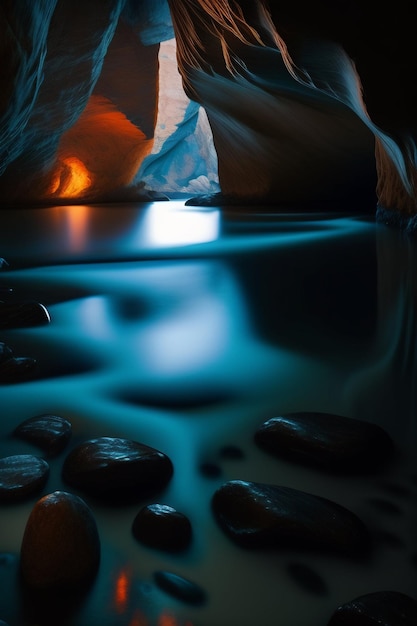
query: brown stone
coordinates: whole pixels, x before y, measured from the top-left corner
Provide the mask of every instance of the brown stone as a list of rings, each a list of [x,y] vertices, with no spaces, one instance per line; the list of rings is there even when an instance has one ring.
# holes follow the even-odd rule
[[[79,588],[91,581],[97,572],[100,559],[100,541],[94,517],[90,509],[84,501],[76,495],[61,491],[56,491],[38,500],[31,512],[24,531],[20,555],[22,580],[28,587],[41,590],[52,589]]]
[[[33,416],[17,426],[13,432],[15,436],[43,449],[50,457],[60,453],[66,446],[71,438],[72,430],[72,424],[66,419],[59,416],[48,414]]]
[[[28,454],[21,454],[0,458],[0,502],[9,502],[24,499],[41,490],[45,485],[49,475],[49,466],[46,461],[38,457]]]

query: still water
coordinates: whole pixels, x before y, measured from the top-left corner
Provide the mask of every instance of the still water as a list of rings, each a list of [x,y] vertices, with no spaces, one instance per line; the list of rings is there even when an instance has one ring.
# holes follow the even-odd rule
[[[38,372],[32,381],[0,385],[0,456],[39,451],[10,435],[16,425],[35,414],[52,413],[71,420],[74,443],[98,435],[131,438],[163,451],[174,463],[174,477],[159,497],[148,501],[171,505],[188,516],[193,526],[193,545],[184,555],[171,555],[140,545],[132,535],[131,524],[141,504],[112,508],[90,502],[98,526],[102,548],[101,568],[91,591],[79,602],[44,618],[57,626],[262,626],[324,626],[338,606],[360,595],[383,590],[401,591],[415,598],[417,586],[417,471],[416,354],[417,244],[400,233],[376,224],[370,216],[318,213],[282,213],[236,207],[232,209],[187,207],[182,200],[136,205],[61,206],[0,211],[0,254],[9,264],[0,274],[0,289],[13,288],[11,299],[41,301],[52,316],[48,326],[2,330],[1,338],[17,355],[37,358]],[[358,514],[372,531],[378,549],[366,563],[300,551],[248,552],[232,544],[219,529],[211,513],[211,496],[222,483],[233,479],[277,483],[329,498]],[[377,423],[388,431],[401,454],[395,462],[372,476],[336,477],[268,456],[253,444],[253,432],[268,418],[294,411],[317,411],[333,413]],[[0,505],[0,617],[11,626],[26,625],[17,577],[19,551],[25,524],[38,495],[17,505]],[[204,587],[209,601],[202,607],[190,607],[158,589],[152,576],[156,570],[170,570]],[[295,563],[309,566],[322,580],[321,592],[306,588],[290,574]],[[50,462],[51,473],[43,493],[68,488],[61,482],[62,455]],[[243,458],[221,458],[220,449],[229,444],[240,447]],[[204,463],[216,464],[220,473],[211,476],[200,470]]]

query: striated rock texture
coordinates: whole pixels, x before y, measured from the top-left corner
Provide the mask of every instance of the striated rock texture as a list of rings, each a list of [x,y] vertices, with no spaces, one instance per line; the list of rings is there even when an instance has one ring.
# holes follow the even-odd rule
[[[0,58],[2,65],[0,92],[0,190],[3,203],[128,200],[150,197],[138,173],[145,158],[151,153],[159,104],[159,45],[176,36],[178,66],[187,96],[206,109],[218,159],[218,175],[221,193],[204,202],[264,202],[291,208],[309,204],[323,208],[378,211],[381,220],[389,221],[391,211],[412,230],[416,213],[416,94],[411,77],[417,72],[413,20],[409,20],[409,1],[399,0],[394,7],[370,7],[357,0],[339,6],[326,0],[315,3],[275,3],[264,0],[117,0],[93,0],[75,5],[69,0],[3,2],[0,9]],[[196,162],[182,181],[187,164],[185,160],[173,186],[177,190],[178,181],[197,190],[216,189],[216,181],[200,171]],[[155,170],[145,172],[146,181],[163,180],[165,192],[170,153],[173,160],[185,158],[176,138],[174,151],[165,151]],[[194,122],[181,127],[180,137],[197,133]]]

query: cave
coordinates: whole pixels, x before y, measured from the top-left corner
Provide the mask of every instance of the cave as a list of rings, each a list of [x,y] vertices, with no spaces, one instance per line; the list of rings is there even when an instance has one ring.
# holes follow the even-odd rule
[[[6,0],[0,4],[0,519],[0,624],[7,626],[291,626],[414,626],[417,622],[416,308],[417,294],[416,114],[414,30],[410,0],[387,7],[356,0],[279,3],[263,0]]]

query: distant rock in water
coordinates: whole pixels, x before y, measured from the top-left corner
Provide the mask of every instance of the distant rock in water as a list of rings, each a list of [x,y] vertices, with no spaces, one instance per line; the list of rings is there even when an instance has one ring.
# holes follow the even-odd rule
[[[192,529],[190,521],[187,517],[170,506],[162,504],[151,504],[144,507],[139,511],[134,520],[132,526],[132,532],[136,539],[147,546],[170,552],[179,552],[185,550],[190,544],[192,536]]]
[[[243,547],[251,548],[310,549],[342,553],[353,556],[364,556],[370,549],[370,540],[367,528],[355,514],[337,503],[324,498],[291,488],[275,485],[234,480],[222,485],[214,494],[212,501],[213,512],[219,525],[232,540]]]
[[[173,466],[171,460],[163,453],[146,445],[132,440],[112,437],[102,437],[88,440],[75,447],[66,457],[63,465],[62,476],[66,483],[97,498],[115,502],[122,501],[129,501],[133,502],[143,498],[148,497],[162,489],[169,481],[173,474]]]
[[[157,571],[154,575],[155,580],[159,588],[177,599],[182,601],[187,604],[194,605],[201,605],[205,603],[206,599],[205,591],[197,584],[174,573],[166,571]]]
[[[72,434],[72,425],[68,420],[62,417],[48,414],[34,416],[28,419],[23,422],[16,427],[13,432],[15,436],[43,449],[51,457],[60,453],[67,446]]]
[[[31,512],[26,525],[21,546],[21,572],[23,583],[30,588],[40,590],[73,590],[87,585],[94,577],[98,569],[100,558],[100,542],[96,523],[91,511],[85,502],[77,496],[63,491],[56,491],[38,500]]]
[[[367,472],[376,470],[393,456],[394,445],[390,436],[378,425],[338,415],[316,412],[295,412],[272,418],[263,423],[255,433],[254,439],[259,447],[276,456],[334,472],[353,473]]]
[[[0,502],[10,502],[24,499],[41,490],[46,483],[49,475],[49,465],[45,460],[29,454],[20,454],[4,457],[0,459]]]
[[[326,626],[416,626],[417,622],[417,600],[405,594],[394,591],[380,591],[361,596],[339,607],[335,612]]]

